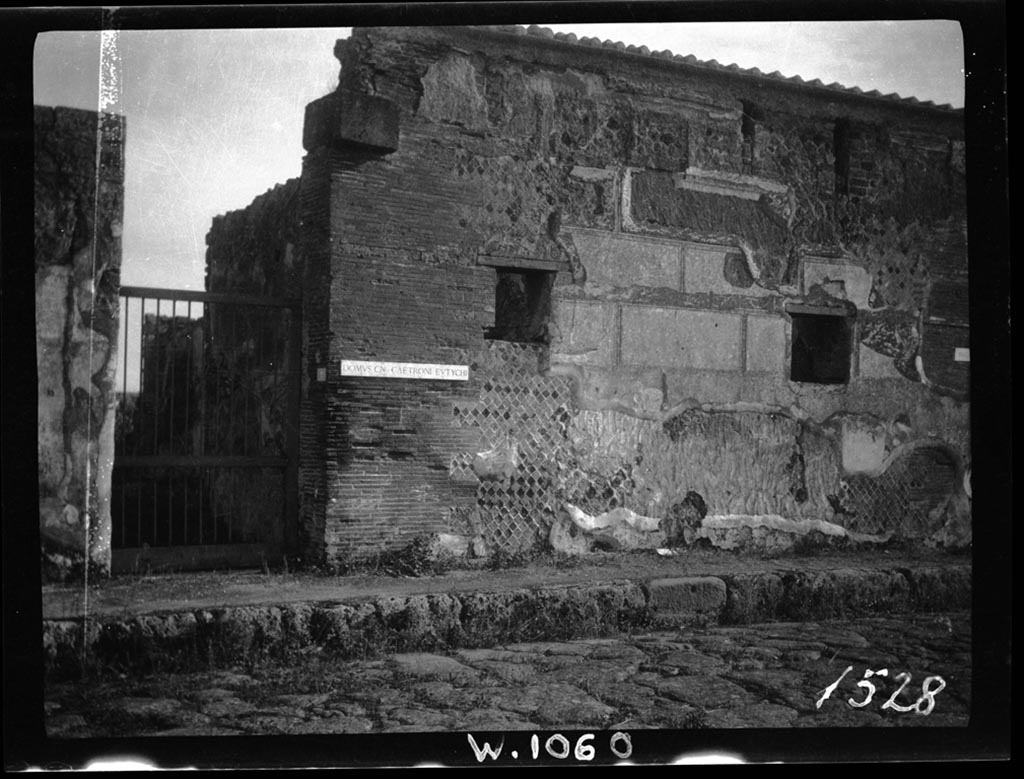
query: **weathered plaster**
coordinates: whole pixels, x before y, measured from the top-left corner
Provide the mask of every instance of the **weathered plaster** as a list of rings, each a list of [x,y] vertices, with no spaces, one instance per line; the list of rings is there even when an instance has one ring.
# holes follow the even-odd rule
[[[44,577],[61,578],[81,572],[86,563],[101,574],[110,571],[110,498],[115,408],[114,380],[116,372],[121,221],[123,206],[123,156],[124,122],[120,117],[62,108],[37,108],[35,173],[36,277],[40,518]]]

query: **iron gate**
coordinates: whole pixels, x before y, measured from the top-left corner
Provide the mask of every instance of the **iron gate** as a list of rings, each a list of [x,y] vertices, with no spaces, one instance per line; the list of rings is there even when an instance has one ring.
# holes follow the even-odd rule
[[[301,330],[299,302],[292,299],[122,286],[118,401],[111,503],[113,568],[117,570],[244,567],[279,558],[293,544],[297,515],[298,410]]]

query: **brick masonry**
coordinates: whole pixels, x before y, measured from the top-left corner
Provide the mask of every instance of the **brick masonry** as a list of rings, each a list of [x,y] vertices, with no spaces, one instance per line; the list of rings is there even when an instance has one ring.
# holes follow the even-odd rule
[[[541,542],[562,501],[572,498],[597,511],[620,505],[661,515],[698,483],[716,512],[743,510],[849,521],[842,499],[842,415],[871,417],[889,457],[908,442],[926,440],[950,447],[961,470],[970,464],[965,365],[951,358],[966,328],[920,317],[957,296],[931,284],[940,277],[965,290],[963,112],[789,83],[489,28],[362,28],[336,49],[343,66],[339,91],[310,106],[304,140],[308,152],[299,189],[304,354],[300,480],[302,544],[307,556],[332,563],[402,545],[421,533],[443,531],[482,535],[498,546]],[[850,380],[841,386],[790,381],[791,306],[851,317]],[[522,350],[498,348],[485,337],[495,322],[497,272],[502,267],[549,274],[546,335],[527,350],[536,366],[523,373]],[[469,382],[402,381],[340,377],[340,359],[470,365]],[[517,426],[485,429],[483,409],[510,413],[508,398],[529,388],[560,399],[533,405]],[[746,414],[742,423],[697,425],[687,454],[671,433],[674,416],[687,407],[712,415]],[[503,486],[485,485],[466,467],[478,454],[502,448],[516,467]],[[498,532],[496,508],[519,494],[533,513],[517,533]],[[927,537],[950,519],[941,511],[948,494],[935,494],[932,499]],[[745,453],[764,445],[778,455],[747,461]],[[457,409],[475,405],[480,414],[467,426]],[[547,449],[536,441],[557,433]]]

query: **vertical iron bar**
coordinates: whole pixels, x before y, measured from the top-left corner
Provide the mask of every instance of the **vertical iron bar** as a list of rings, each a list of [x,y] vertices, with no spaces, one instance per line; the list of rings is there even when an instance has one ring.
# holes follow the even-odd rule
[[[124,312],[123,316],[124,328],[124,344],[122,358],[123,371],[122,382],[122,396],[121,401],[122,413],[121,417],[122,423],[118,432],[118,442],[120,444],[115,446],[115,453],[119,450],[124,454],[125,432],[125,426],[127,407],[127,384],[128,362],[128,336],[129,304],[130,298],[124,296]]]
[[[145,309],[145,297],[140,297],[139,358],[139,386],[136,401],[136,410],[132,418],[140,423],[134,439],[133,454],[137,456],[140,452],[142,425],[145,378],[145,349],[143,328]]]
[[[230,364],[231,374],[231,386],[228,421],[228,439],[229,451],[233,450],[235,424],[234,413],[237,394],[235,380],[240,360],[237,339],[237,308],[233,305],[229,307],[231,311],[231,336],[228,359]]]
[[[272,339],[271,350],[271,357],[273,372],[273,392],[272,394],[273,402],[277,402],[279,397],[279,363],[284,357],[284,350],[288,348],[288,340],[282,341],[282,348],[278,348],[278,340],[276,336]],[[284,320],[287,310],[283,308],[278,310],[278,319],[279,325]],[[287,420],[286,413],[281,413],[281,420],[282,426],[287,425]]]
[[[242,423],[243,441],[242,454],[249,454],[248,445],[249,411],[249,395],[252,390],[253,375],[251,366],[252,362],[248,358],[248,336],[251,332],[252,322],[250,309],[244,309],[243,324],[243,342],[246,346],[243,359],[243,350],[238,346],[240,366],[240,373],[245,377],[241,379],[242,383],[243,400]]]
[[[213,351],[211,346],[212,328],[212,304],[204,303],[202,307],[201,347],[199,371],[201,400],[199,414],[200,435],[199,440],[200,448],[199,455],[206,455],[206,437],[211,421],[211,416],[209,406],[209,380]],[[199,505],[198,518],[198,541],[201,545],[207,541],[203,532],[203,512],[206,499],[206,481],[204,469],[198,469],[198,491],[197,496]]]
[[[221,400],[222,370],[223,339],[221,337],[222,324],[219,320],[221,313],[220,305],[211,303],[207,306],[210,313],[210,345],[212,354],[211,361],[214,366],[214,372],[213,376],[215,384],[214,401],[214,424],[211,431],[213,439],[207,443],[218,453],[222,417],[223,413]],[[210,500],[212,535],[212,543],[217,544],[218,528],[218,511],[214,495],[214,476],[216,469],[206,471],[206,494]],[[217,311],[217,318],[213,315],[212,311]]]
[[[186,375],[185,384],[186,388],[185,397],[185,439],[188,443],[188,453],[194,452],[191,427],[189,423],[193,376],[192,371],[192,335],[191,300],[186,303]],[[188,510],[188,500],[191,486],[186,475],[184,498],[183,525],[183,544],[187,546],[188,540],[187,526],[189,517]]]
[[[212,521],[212,543],[217,544],[219,520],[219,513],[214,494],[214,474],[216,474],[218,469],[212,468],[208,479],[209,489],[207,494],[210,496]]]
[[[176,393],[175,376],[176,351],[177,347],[176,340],[176,299],[172,299],[172,311],[169,323],[168,354],[170,383],[168,389],[168,400],[169,404],[168,417],[168,446],[170,454],[175,454],[173,417]],[[168,543],[173,545],[173,528],[174,524],[173,503],[173,492],[174,486],[172,478],[173,470],[168,470]]]
[[[262,318],[257,318],[256,328],[257,332],[257,360],[254,372],[254,382],[257,388],[256,403],[256,432],[257,436],[256,447],[256,455],[262,454],[264,443],[262,422],[264,414],[269,421],[272,409],[265,409],[266,403],[266,393],[264,389],[264,381],[266,372],[264,362],[264,328]]]
[[[233,533],[234,501],[229,499],[226,503],[227,523],[227,536],[226,543],[232,543]],[[237,487],[237,469],[228,469],[226,470],[229,495],[235,496]]]
[[[159,338],[160,298],[155,298],[156,310],[154,317],[153,344],[153,354],[156,371],[154,375],[153,390],[155,398],[154,403],[154,420],[153,443],[153,450],[152,454],[156,455],[159,451],[159,431],[160,393],[160,361]]]
[[[122,394],[120,405],[122,411],[120,428],[117,432],[118,438],[115,447],[115,469],[117,452],[125,453],[127,417],[127,384],[128,362],[128,330],[129,326],[130,298],[126,296],[124,300],[124,311],[122,320],[124,329],[124,346],[122,352],[123,375],[122,380]],[[121,515],[120,519],[121,541],[122,548],[126,546],[126,528],[127,524],[126,503],[126,489],[127,481],[124,477],[124,470],[121,468],[119,485],[121,502]]]
[[[135,545],[141,547],[142,543],[142,534],[141,530],[142,524],[142,514],[141,510],[142,500],[142,487],[140,482],[135,478],[134,482],[136,486],[137,501],[136,512],[136,528],[137,536]],[[132,470],[133,474],[136,473],[134,467]]]
[[[208,302],[204,307],[204,319],[207,319],[206,347],[207,353],[204,354],[204,364],[206,372],[206,382],[207,394],[205,399],[206,405],[204,424],[204,455],[211,453],[211,449],[215,444],[215,432],[219,423],[219,390],[220,382],[216,343],[219,329],[215,324],[213,312],[218,310],[217,306]]]
[[[120,473],[119,494],[120,492],[120,517],[119,521],[120,537],[120,545],[123,549],[126,545],[126,532],[125,499],[125,481],[123,477],[123,469]]]
[[[197,471],[198,477],[198,488],[197,492],[198,508],[198,526],[197,531],[198,535],[197,542],[201,544],[206,542],[203,533],[203,509],[206,495],[205,490],[205,472],[202,468]]]
[[[283,307],[276,310],[277,325],[272,332],[270,348],[271,369],[273,373],[272,390],[270,394],[270,406],[267,417],[275,422],[270,431],[272,436],[278,432],[286,448],[288,437],[288,404],[289,400],[287,390],[283,394],[279,385],[278,366],[279,362],[285,359],[284,351],[288,348],[289,341],[287,337],[279,341],[278,334],[282,332],[289,310]],[[289,469],[287,465],[281,470],[282,482],[281,480],[283,501],[280,531],[280,535],[274,534],[274,538],[279,538],[283,548],[289,548],[288,529],[289,489]],[[279,454],[278,440],[274,438],[274,451]],[[278,420],[274,420],[274,413],[279,407]],[[275,427],[279,424],[280,428]]]
[[[168,510],[167,525],[167,536],[168,544],[172,543],[173,535],[173,502],[172,498],[173,492],[173,476],[174,470],[170,468],[167,471]]]
[[[175,374],[176,353],[177,347],[176,299],[171,298],[172,310],[169,322],[169,336],[167,348],[169,385],[168,386],[168,446],[170,455],[177,453],[174,443],[174,432],[173,417],[176,397]]]
[[[285,546],[293,550],[298,544],[298,524],[299,502],[298,494],[299,448],[299,409],[301,393],[301,341],[302,337],[301,308],[297,307],[286,309],[288,317],[288,341],[282,345],[282,351],[287,354],[285,377],[287,384],[285,411],[282,415],[282,422],[288,463],[285,472],[285,504],[284,508],[285,516],[284,538]]]
[[[240,372],[240,351],[237,336],[237,306],[230,306],[231,314],[231,344],[230,348],[232,364],[232,388],[235,387],[235,378]],[[227,519],[227,543],[231,543],[233,536],[233,519],[234,513],[233,508],[236,485],[235,472],[230,470],[229,485],[231,499],[227,501],[228,508]],[[228,431],[229,450],[234,449],[235,431],[236,422],[234,417],[236,392],[232,392],[229,408]]]
[[[159,450],[158,446],[160,381],[159,340],[159,327],[160,299],[156,297],[156,312],[154,318],[154,342],[153,346],[154,360],[156,364],[156,372],[154,376],[154,429],[153,454],[157,454]],[[157,544],[158,530],[158,492],[157,485],[160,480],[153,478],[153,546]]]

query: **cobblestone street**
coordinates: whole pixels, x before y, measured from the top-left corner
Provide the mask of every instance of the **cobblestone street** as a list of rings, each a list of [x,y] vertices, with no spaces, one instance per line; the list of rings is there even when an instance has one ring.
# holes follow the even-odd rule
[[[337,661],[310,651],[301,662],[209,672],[56,684],[46,690],[47,731],[52,738],[98,737],[431,732],[499,732],[526,730],[611,730],[731,728],[966,726],[970,708],[971,672],[970,618],[964,613],[859,618],[852,620],[703,627],[614,638],[517,644],[485,649],[464,649],[445,654],[397,654],[374,660]]]

